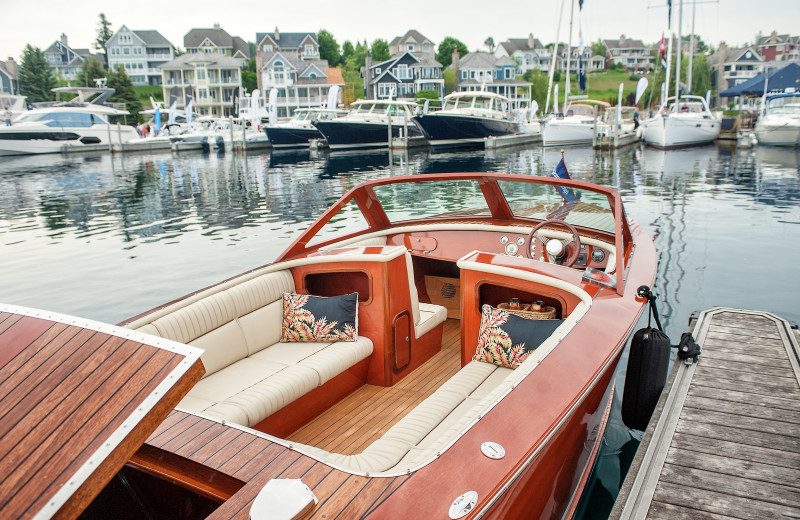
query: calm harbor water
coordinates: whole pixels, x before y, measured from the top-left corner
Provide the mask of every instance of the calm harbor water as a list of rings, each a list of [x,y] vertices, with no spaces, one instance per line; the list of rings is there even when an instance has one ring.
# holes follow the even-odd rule
[[[559,150],[535,148],[449,153],[376,151],[349,153],[278,152],[250,155],[151,154],[120,157],[75,155],[0,159],[0,302],[42,308],[113,323],[272,260],[309,224],[347,189],[362,181],[394,175],[457,171],[488,171],[548,175],[560,158]],[[615,187],[622,192],[628,216],[643,225],[653,236],[660,256],[656,291],[664,325],[674,344],[686,328],[691,311],[721,306],[766,310],[800,322],[800,281],[792,276],[800,249],[800,151],[763,148],[739,150],[710,146],[678,151],[661,151],[639,147],[611,153],[582,148],[567,149],[565,159],[572,177]],[[582,518],[606,518],[642,433],[624,427],[619,415],[625,358],[618,369],[615,406]]]

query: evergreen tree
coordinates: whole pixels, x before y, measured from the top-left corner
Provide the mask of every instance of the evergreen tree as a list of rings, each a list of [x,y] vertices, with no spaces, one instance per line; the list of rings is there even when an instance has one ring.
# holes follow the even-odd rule
[[[23,52],[18,70],[19,78],[20,94],[28,97],[28,102],[40,101],[50,101],[55,99],[55,95],[51,89],[56,87],[57,81],[43,51],[37,47],[33,47],[28,43]]]
[[[95,87],[95,79],[103,78],[106,77],[106,73],[101,64],[95,59],[86,59],[82,65],[80,70],[78,73],[76,82],[78,86],[85,87]]]
[[[372,57],[374,63],[379,63],[390,59],[391,55],[390,56],[389,45],[387,41],[379,38],[373,41],[370,49],[370,53]]]
[[[448,36],[439,44],[439,49],[436,55],[436,60],[444,66],[442,67],[447,67],[451,65],[452,61],[452,56],[453,50],[457,48],[460,56],[462,58],[469,53],[467,46],[458,39]]]
[[[341,61],[340,47],[333,35],[324,29],[321,29],[317,35],[319,46],[319,51],[321,59],[327,60],[329,66],[334,67],[338,65]]]
[[[353,55],[355,49],[352,43],[348,39],[342,43],[342,51],[341,60],[343,64],[346,64],[349,57]]]
[[[606,47],[602,39],[598,39],[597,41],[591,44],[592,53],[598,56],[606,56]]]
[[[106,45],[108,41],[112,36],[113,32],[111,29],[111,22],[108,21],[104,13],[100,13],[99,16],[98,28],[97,33],[98,35],[94,43],[95,48],[103,53],[106,59],[105,58],[106,67],[108,63],[108,59]]]
[[[114,102],[124,102],[130,115],[126,119],[129,124],[135,124],[139,119],[139,113],[142,109],[142,105],[134,88],[131,80],[121,65],[108,72],[107,87],[116,89],[115,94],[108,100]]]

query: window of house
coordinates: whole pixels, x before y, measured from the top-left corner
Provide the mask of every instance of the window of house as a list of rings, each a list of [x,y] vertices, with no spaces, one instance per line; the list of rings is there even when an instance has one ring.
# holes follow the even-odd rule
[[[407,46],[407,50],[412,51],[416,50],[414,44],[408,44]]]
[[[514,79],[515,75],[514,74],[514,70],[511,68],[506,68],[505,71],[505,79]]]
[[[396,69],[395,72],[398,79],[410,79],[411,75],[409,70],[407,64],[399,64]]]
[[[264,45],[262,49],[263,49],[264,52],[269,53],[273,52],[273,48],[272,45]]]
[[[205,80],[206,78],[206,70],[202,68],[198,68],[197,70],[196,68],[196,76],[198,80]]]
[[[305,45],[305,55],[313,55],[315,54],[313,45]]]
[[[396,83],[380,83],[379,86],[378,93],[379,97],[384,98],[389,97],[393,91],[396,91]]]
[[[430,45],[428,44],[424,44],[423,47],[423,51],[425,52],[429,52],[430,50]]]
[[[376,68],[374,72],[374,77],[378,77],[381,73],[381,68]]]
[[[111,50],[111,54],[114,55],[119,55],[119,51],[120,49],[116,47],[113,47]]]
[[[284,65],[282,61],[276,61],[273,66],[273,77],[276,83],[284,82],[285,78]]]
[[[462,70],[461,73],[461,79],[464,80],[468,78],[468,71],[464,70]]]
[[[123,50],[123,54],[125,55],[129,55],[130,53],[130,48],[124,48]]]

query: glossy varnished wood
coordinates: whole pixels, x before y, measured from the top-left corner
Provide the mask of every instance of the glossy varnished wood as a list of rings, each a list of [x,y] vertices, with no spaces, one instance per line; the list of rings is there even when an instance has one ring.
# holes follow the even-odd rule
[[[695,331],[703,350],[698,364],[687,367],[677,362],[673,368],[671,392],[662,396],[663,412],[652,421],[615,509],[614,518],[674,519],[693,518],[800,518],[800,356],[796,334],[781,320],[769,314],[729,309],[714,309],[702,314]]]
[[[182,354],[116,335],[125,333],[118,329],[100,331],[84,327],[80,320],[48,315],[47,319],[27,314],[2,313],[0,317],[0,457],[0,515],[4,518],[30,517],[48,507],[46,515],[74,519],[110,479],[202,374],[202,364],[198,361],[183,373],[174,371],[186,357]],[[153,406],[145,401],[158,387],[163,399]],[[168,378],[173,386],[162,386]]]
[[[394,386],[389,388],[365,385],[295,432],[288,436],[289,440],[319,447],[332,452],[347,454],[357,454],[380,436],[460,369],[460,332],[458,320],[448,319],[445,324],[441,351]]]

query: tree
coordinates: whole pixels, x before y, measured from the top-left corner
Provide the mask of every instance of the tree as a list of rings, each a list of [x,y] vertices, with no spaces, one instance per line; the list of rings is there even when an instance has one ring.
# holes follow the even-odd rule
[[[28,97],[28,102],[39,101],[49,101],[55,99],[55,96],[51,89],[56,87],[56,79],[50,66],[42,50],[27,44],[23,51],[20,64],[18,69],[19,77],[20,94]]]
[[[133,122],[135,124],[139,119],[139,113],[142,109],[142,105],[134,88],[131,79],[120,64],[115,70],[109,71],[107,81],[107,87],[115,89],[115,94],[108,100],[114,102],[122,102],[126,104],[126,107],[131,117],[126,118],[129,123]]]
[[[484,45],[489,49],[489,53],[493,54],[495,46],[494,42],[493,37],[489,36],[484,42]]]
[[[370,49],[370,53],[373,59],[373,63],[377,63],[385,61],[390,59],[389,45],[387,41],[379,38],[373,41]]]
[[[531,96],[538,104],[541,110],[544,110],[547,97],[547,91],[549,83],[549,78],[548,74],[539,70],[534,69],[526,71],[523,75],[522,79],[531,83]]]
[[[705,55],[701,54],[694,57],[692,71],[692,83],[691,88],[692,93],[696,95],[705,96],[706,92],[711,89],[711,68]],[[685,76],[688,80],[688,60],[685,61],[687,67],[686,76]]]
[[[458,49],[459,56],[463,57],[469,53],[467,46],[459,40],[453,37],[447,36],[439,45],[439,49],[436,56],[436,60],[444,66],[442,67],[447,67],[451,65],[452,61],[452,54],[454,49]]]
[[[328,61],[329,66],[334,67],[338,65],[341,61],[340,47],[333,35],[324,29],[321,29],[317,35],[320,57]]]
[[[106,73],[99,61],[95,59],[86,59],[82,65],[80,70],[77,75],[77,85],[85,87],[95,87],[95,79],[98,79],[106,77]]]
[[[601,56],[606,56],[606,47],[602,39],[598,39],[597,41],[591,44],[591,48],[594,55]]]
[[[346,63],[348,58],[353,55],[355,49],[352,43],[348,40],[343,42],[342,47],[341,61],[344,65]]]
[[[248,70],[242,70],[242,86],[249,92],[253,92],[257,87],[257,75],[255,72]]]
[[[363,79],[360,74],[360,68],[365,65],[367,50],[367,43],[356,41],[356,44],[352,51],[346,58],[343,56],[344,64],[342,68],[342,73],[345,84],[346,91],[352,91],[355,99],[364,98],[364,90]],[[345,42],[345,48],[349,42]]]
[[[100,13],[99,18],[97,34],[98,34],[94,44],[95,48],[103,53],[106,58],[105,63],[108,64],[106,44],[112,36],[113,32],[111,29],[111,24],[107,19],[104,13]]]

